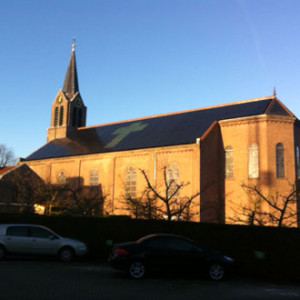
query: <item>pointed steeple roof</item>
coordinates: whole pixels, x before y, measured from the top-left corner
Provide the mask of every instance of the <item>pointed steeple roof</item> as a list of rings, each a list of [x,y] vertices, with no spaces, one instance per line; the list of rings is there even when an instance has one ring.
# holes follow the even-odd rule
[[[79,91],[78,79],[77,74],[76,62],[75,55],[75,45],[73,42],[72,47],[72,49],[70,58],[63,86],[62,91],[69,94],[69,93],[74,95],[75,93]]]

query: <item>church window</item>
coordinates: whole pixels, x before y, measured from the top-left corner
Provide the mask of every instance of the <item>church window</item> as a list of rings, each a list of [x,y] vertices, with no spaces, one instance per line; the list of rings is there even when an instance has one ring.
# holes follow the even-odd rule
[[[82,111],[83,110],[79,109],[78,114],[78,127],[81,127],[82,125]]]
[[[249,178],[259,178],[259,149],[257,144],[255,143],[254,143],[250,145],[248,149],[248,172]]]
[[[169,196],[173,195],[175,192],[179,184],[179,169],[177,165],[178,164],[173,163],[169,165],[168,164],[166,171],[166,175],[167,183],[169,187],[169,191],[168,192]]]
[[[127,199],[132,198],[130,199],[135,199],[136,197],[136,168],[129,166],[126,172],[125,185],[125,196]]]
[[[231,146],[227,146],[225,149],[225,177],[228,178],[233,178],[233,148]]]
[[[76,127],[77,123],[77,109],[75,106],[73,109],[73,114],[72,118],[73,116],[72,122],[72,126],[75,127]]]
[[[66,184],[67,182],[67,177],[65,173],[65,171],[60,171],[57,176],[57,183],[63,185],[61,184]]]
[[[63,124],[63,121],[64,107],[62,106],[61,105],[60,110],[59,125],[60,126],[64,125]]]
[[[276,174],[277,178],[283,178],[285,177],[284,160],[284,148],[282,143],[278,143],[276,146]]]
[[[58,107],[55,107],[54,116],[54,127],[57,127],[58,123]]]
[[[297,178],[300,178],[300,150],[298,145],[296,148],[296,164],[297,172],[296,170],[297,176]]]
[[[99,179],[98,170],[94,169],[90,171],[89,184],[91,186],[97,186],[99,183]]]

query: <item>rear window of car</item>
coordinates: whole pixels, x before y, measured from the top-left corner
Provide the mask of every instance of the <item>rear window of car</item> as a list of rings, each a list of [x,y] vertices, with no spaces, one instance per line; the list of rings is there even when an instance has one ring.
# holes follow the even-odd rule
[[[8,236],[12,236],[27,237],[28,235],[28,231],[27,227],[21,226],[11,226],[7,228],[6,235]]]

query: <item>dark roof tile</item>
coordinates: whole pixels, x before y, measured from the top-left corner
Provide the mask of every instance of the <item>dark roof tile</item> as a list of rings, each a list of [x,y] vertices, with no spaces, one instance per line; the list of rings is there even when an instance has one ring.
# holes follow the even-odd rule
[[[92,127],[81,128],[67,138],[58,139],[51,141],[27,157],[26,160],[33,160],[87,154],[129,150],[174,145],[195,143],[197,138],[201,137],[214,121],[242,117],[264,114],[272,99],[268,99],[256,100],[198,110],[146,118]]]

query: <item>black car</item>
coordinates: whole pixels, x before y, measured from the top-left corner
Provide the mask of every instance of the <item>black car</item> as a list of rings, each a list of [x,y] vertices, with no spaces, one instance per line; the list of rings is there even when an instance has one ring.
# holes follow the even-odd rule
[[[137,279],[144,277],[147,272],[154,271],[163,271],[180,272],[187,275],[193,273],[199,274],[201,273],[206,275],[213,280],[221,280],[225,274],[225,270],[233,264],[233,259],[219,252],[202,247],[193,241],[178,235],[164,234],[151,234],[133,242],[122,243],[114,245],[109,261],[112,267],[128,272],[131,277]]]

